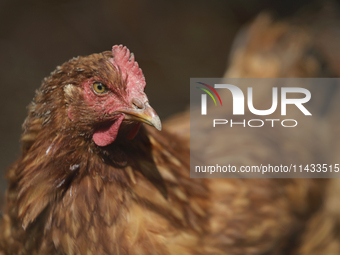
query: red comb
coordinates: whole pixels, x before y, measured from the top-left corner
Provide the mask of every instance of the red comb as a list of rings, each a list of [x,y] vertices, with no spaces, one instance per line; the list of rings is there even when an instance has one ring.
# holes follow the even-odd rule
[[[133,88],[138,87],[143,90],[146,84],[144,76],[142,71],[138,64],[135,60],[134,54],[130,52],[128,48],[122,45],[116,45],[112,47],[113,63],[118,69],[119,67],[121,71],[123,76],[123,79],[126,79],[126,75],[128,77],[127,80],[127,88]]]

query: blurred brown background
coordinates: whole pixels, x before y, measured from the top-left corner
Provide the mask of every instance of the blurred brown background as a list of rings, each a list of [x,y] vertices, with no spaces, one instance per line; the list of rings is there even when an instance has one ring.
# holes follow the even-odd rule
[[[1,88],[0,98],[1,120],[0,132],[1,140],[0,167],[3,172],[19,156],[21,125],[26,116],[26,107],[34,96],[34,91],[39,87],[42,80],[58,65],[75,56],[110,50],[113,44],[124,44],[134,53],[146,77],[147,85],[146,90],[151,103],[162,119],[174,113],[185,110],[189,103],[189,77],[221,77],[226,69],[228,57],[234,37],[239,29],[251,21],[262,11],[269,10],[277,18],[294,15],[299,11],[312,5],[312,1],[300,0],[274,1],[266,0],[248,1],[244,0],[208,1],[159,1],[151,0],[139,1],[135,0],[127,1],[95,1],[63,0],[46,1],[0,0],[0,66]],[[0,193],[4,192],[6,185],[3,177],[0,181]]]

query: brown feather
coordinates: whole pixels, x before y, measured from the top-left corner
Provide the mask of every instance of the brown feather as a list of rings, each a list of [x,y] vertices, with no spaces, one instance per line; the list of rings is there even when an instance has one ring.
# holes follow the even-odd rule
[[[126,139],[129,123],[123,123],[115,142],[102,148],[93,143],[92,135],[101,121],[93,107],[88,107],[80,84],[92,77],[114,85],[112,89],[120,98],[124,98],[127,80],[122,78],[122,73],[113,64],[111,51],[72,59],[56,69],[43,83],[29,107],[28,116],[23,126],[22,155],[7,173],[9,184],[0,234],[0,249],[3,254],[163,254],[205,255],[242,254],[314,254],[339,253],[339,212],[325,202],[327,195],[338,203],[332,188],[326,189],[330,180],[304,179],[191,179],[189,171],[189,130],[188,113],[173,119],[161,133],[150,127],[143,127],[132,141]],[[228,75],[244,77],[285,76],[295,75],[302,76],[322,73],[318,65],[308,64],[306,48],[311,46],[313,42],[305,29],[294,30],[289,22],[273,22],[266,16],[260,16],[252,25],[248,33],[249,39],[235,49]],[[323,145],[300,151],[301,147],[296,149],[281,136],[282,147],[269,142],[264,147],[263,142],[271,133],[267,130],[242,136],[241,142],[233,138],[242,132],[236,128],[228,137],[228,143],[218,143],[223,151],[245,163],[260,162],[263,158],[274,155],[273,160],[283,160],[290,157],[300,157],[306,161],[323,156]],[[297,41],[296,47],[285,47],[283,37],[291,38],[291,29]],[[281,66],[281,62],[288,53],[294,56],[294,61]],[[207,139],[201,139],[207,145],[220,137],[207,134]],[[320,130],[314,130],[317,138],[321,136]],[[72,119],[67,113],[72,110]],[[125,62],[129,61],[125,55]]]

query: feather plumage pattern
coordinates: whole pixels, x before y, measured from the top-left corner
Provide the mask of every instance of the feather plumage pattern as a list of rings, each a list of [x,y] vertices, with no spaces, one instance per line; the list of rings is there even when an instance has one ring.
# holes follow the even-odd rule
[[[22,155],[11,167],[7,175],[9,183],[0,234],[0,255],[21,254],[121,254],[203,255],[250,254],[339,254],[338,211],[325,202],[329,197],[337,201],[330,188],[331,180],[307,179],[191,179],[189,172],[189,128],[188,113],[184,113],[167,122],[163,131],[147,126],[136,126],[143,122],[160,128],[159,118],[152,109],[144,92],[145,79],[134,57],[126,47],[114,46],[112,51],[72,59],[59,67],[46,78],[29,107],[28,116],[23,125],[22,146]],[[253,46],[258,34],[265,33],[270,29],[276,30],[276,24],[260,16],[252,26],[249,33],[250,39],[235,53],[229,73],[252,74],[249,65],[243,71],[239,58],[257,48],[255,57],[259,57],[261,46]],[[247,160],[247,154],[251,148],[263,148],[261,135],[252,135],[250,147],[246,143],[240,144],[236,138],[238,130],[230,134],[230,142],[221,141],[220,146],[232,154],[236,144],[240,159]],[[96,143],[94,136],[102,129],[118,128],[114,138],[107,143]],[[271,45],[279,44],[286,35],[290,35],[290,27],[279,25],[279,38],[273,38]],[[99,95],[93,92],[93,84],[99,82],[106,88],[105,93]],[[274,148],[264,148],[254,159],[260,162],[266,151]],[[292,153],[281,149],[282,158]],[[288,75],[284,71],[276,76]],[[300,51],[305,48],[303,39]],[[290,52],[290,47],[281,49]],[[316,154],[307,155],[303,157],[312,157]],[[214,142],[218,137],[210,137]]]

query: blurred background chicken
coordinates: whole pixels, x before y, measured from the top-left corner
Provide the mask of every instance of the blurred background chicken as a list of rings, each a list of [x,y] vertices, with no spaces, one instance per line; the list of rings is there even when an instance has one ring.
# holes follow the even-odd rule
[[[132,191],[126,196],[134,202],[128,203],[123,198],[124,209],[118,210],[119,219],[111,219],[117,214],[107,213],[101,215],[102,211],[92,208],[100,200],[95,194],[103,192],[99,185],[92,186],[90,178],[83,178],[85,199],[78,203],[82,216],[71,219],[66,210],[63,190],[65,186],[62,182],[34,186],[43,194],[39,187],[52,187],[51,197],[38,203],[49,207],[33,206],[33,213],[28,210],[28,218],[16,212],[18,205],[15,201],[18,195],[9,191],[3,219],[1,245],[4,254],[26,254],[33,254],[40,249],[49,254],[57,250],[57,254],[115,254],[323,254],[339,254],[339,187],[336,180],[225,179],[188,179],[189,116],[186,112],[164,122],[164,130],[160,133],[146,127],[152,147],[142,148],[154,155],[157,168],[163,181],[151,174],[140,175],[135,168],[127,168],[128,184]],[[275,20],[271,14],[263,13],[248,27],[240,32],[234,41],[226,77],[339,77],[339,56],[336,47],[339,37],[337,4],[327,4],[320,10],[310,10],[300,13],[293,18]],[[339,163],[339,135],[337,130],[339,102],[339,89],[328,91],[321,89],[312,94],[318,93],[318,108],[323,108],[318,117],[324,124],[321,130],[308,130],[316,139],[307,142],[313,153],[307,153],[307,160],[318,158],[327,158],[328,162]],[[262,134],[251,137],[251,142],[240,147],[239,142],[246,134],[236,131],[229,135],[229,142],[223,149],[247,162],[249,153],[256,151],[277,151],[273,148],[263,146]],[[118,208],[113,202],[118,200],[111,192],[104,209],[111,212]],[[95,221],[100,218],[113,224],[117,230],[106,232],[105,228]],[[9,175],[11,191],[20,190],[16,186],[18,176]],[[77,235],[80,226],[73,226],[71,221],[85,219],[81,224],[81,234]],[[293,152],[283,150],[282,158]],[[38,201],[27,195],[27,202]],[[158,111],[161,106],[155,107],[150,96],[151,105]],[[141,158],[135,153],[135,161],[140,162]],[[257,94],[259,100],[263,97],[264,92]],[[65,219],[58,222],[58,216]],[[202,71],[198,76],[206,76]],[[150,75],[146,75],[149,85]],[[260,156],[254,159],[261,162]],[[215,137],[208,136],[213,141]],[[73,176],[68,181],[72,182]]]
[[[302,12],[298,17],[282,20],[274,20],[269,13],[261,13],[250,26],[242,30],[235,39],[232,49],[228,68],[224,77],[229,78],[241,77],[245,78],[306,77],[339,77],[339,52],[334,45],[339,42],[338,17],[337,5],[333,3],[328,3],[320,10],[312,12]],[[339,163],[339,135],[337,130],[340,119],[338,112],[340,108],[340,89],[337,85],[329,88],[315,87],[310,87],[312,94],[317,95],[317,102],[312,106],[320,112],[314,121],[304,126],[299,136],[292,139],[282,136],[277,130],[273,133],[269,129],[251,133],[240,128],[228,129],[229,134],[225,135],[225,128],[211,132],[206,131],[206,139],[200,139],[203,149],[207,153],[203,156],[208,163],[213,163],[215,154],[211,149],[218,144],[220,149],[231,158],[236,158],[244,164],[253,165],[270,157],[274,158],[274,162],[285,163],[285,156],[291,158],[296,156],[301,159],[307,156],[306,161],[325,160],[330,163]],[[340,202],[338,197],[340,183],[338,179],[324,180],[301,180],[294,179],[289,185],[281,183],[271,190],[279,190],[279,186],[284,187],[293,196],[289,198],[293,206],[291,212],[295,212],[298,218],[306,220],[303,224],[293,221],[296,232],[286,239],[288,247],[276,246],[277,250],[268,251],[268,254],[340,254],[339,240]],[[189,138],[190,125],[185,120],[189,118],[189,113],[176,115],[169,120],[166,127],[181,137]],[[270,103],[266,97],[270,95],[268,87],[258,87],[254,101],[267,110]],[[269,136],[278,139],[280,145],[276,148],[290,148],[283,152],[265,143]],[[256,210],[250,206],[248,201],[248,214],[242,217],[250,219]],[[287,222],[283,223],[281,219],[275,218],[278,222],[277,229],[281,223],[285,226],[280,230],[287,231]],[[255,229],[257,237],[261,236],[265,227]],[[219,141],[222,134],[228,142],[223,145]],[[247,182],[247,196],[251,194],[251,185]],[[268,216],[263,216],[263,225],[268,224]],[[247,251],[251,254],[258,254],[256,250]],[[221,180],[221,186],[215,189],[219,190],[225,181]],[[216,116],[222,116],[217,114],[218,109],[214,109]],[[275,179],[269,182],[276,183]],[[267,185],[259,180],[262,185]],[[230,206],[224,210],[230,210]],[[211,181],[216,185],[216,181]]]

